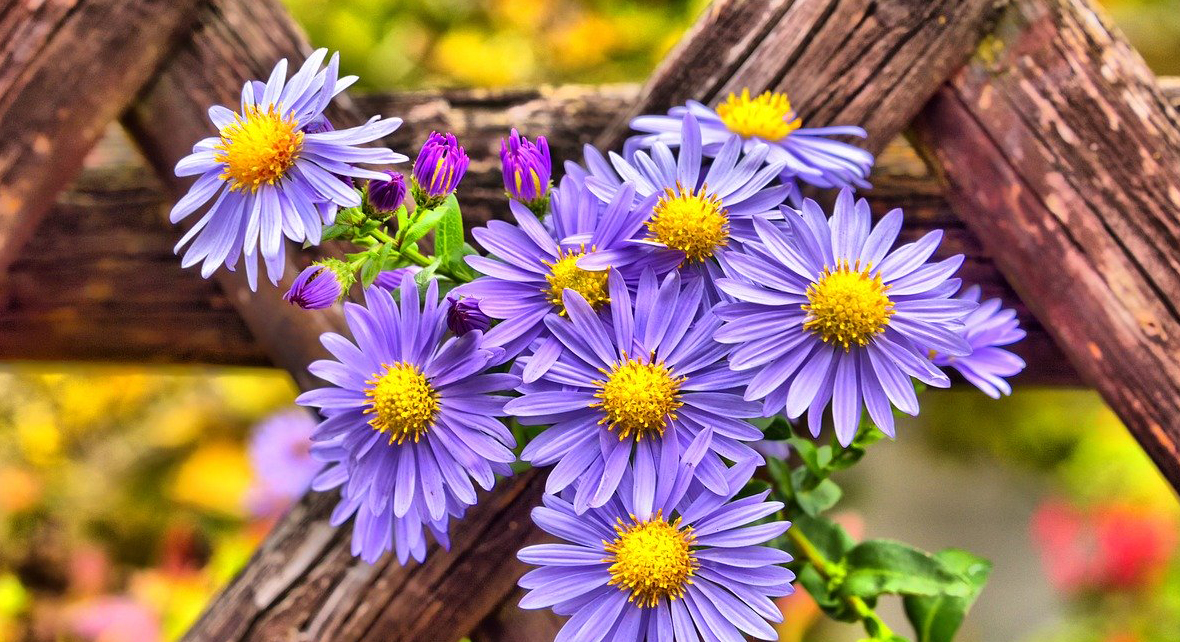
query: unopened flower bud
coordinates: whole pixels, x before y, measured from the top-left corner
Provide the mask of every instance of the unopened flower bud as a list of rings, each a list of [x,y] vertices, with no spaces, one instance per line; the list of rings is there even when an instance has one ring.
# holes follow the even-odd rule
[[[366,201],[370,209],[383,218],[387,217],[399,208],[404,202],[407,190],[404,177],[399,173],[387,170],[388,179],[384,180],[369,180],[366,193]]]
[[[348,265],[338,260],[328,259],[307,267],[296,277],[289,290],[283,295],[283,299],[304,309],[325,309],[342,300],[355,279]]]
[[[427,209],[435,207],[453,193],[466,172],[469,162],[468,156],[452,134],[440,134],[434,131],[423,146],[413,166],[413,183],[414,197],[419,206]]]
[[[491,319],[480,310],[477,299],[470,297],[461,297],[452,293],[447,300],[450,306],[447,315],[447,323],[450,330],[457,336],[461,336],[475,329],[485,333],[491,325]]]
[[[547,140],[542,136],[537,138],[534,144],[518,134],[517,129],[512,129],[510,138],[501,140],[501,151],[502,171],[505,190],[510,197],[528,206],[535,212],[543,213],[548,203],[552,167]]]

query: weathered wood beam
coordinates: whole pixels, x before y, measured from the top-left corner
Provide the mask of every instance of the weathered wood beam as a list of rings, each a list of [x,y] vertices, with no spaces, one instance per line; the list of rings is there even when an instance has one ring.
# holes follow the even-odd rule
[[[65,189],[82,167],[83,158],[140,87],[148,80],[181,31],[190,24],[200,0],[81,0],[75,1],[11,2],[0,9],[0,275],[52,206],[57,193]]]
[[[1018,0],[1010,5],[994,37],[983,43],[975,57],[936,96],[915,124],[918,141],[939,168],[950,201],[1086,382],[1098,389],[1173,485],[1180,489],[1180,254],[1180,117],[1141,58],[1089,3],[1082,0]]]

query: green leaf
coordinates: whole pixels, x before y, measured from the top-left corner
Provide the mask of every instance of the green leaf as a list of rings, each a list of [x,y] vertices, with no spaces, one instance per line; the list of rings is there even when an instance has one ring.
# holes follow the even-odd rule
[[[930,555],[901,543],[887,540],[870,540],[857,545],[848,552],[843,561],[848,570],[842,589],[846,594],[867,598],[888,594],[928,596],[948,595],[965,596],[969,590],[957,574],[948,569],[944,564]]]
[[[327,241],[339,238],[348,232],[351,228],[351,226],[344,224],[335,223],[324,227],[321,233],[321,241]]]
[[[445,265],[451,265],[462,261],[464,226],[461,212],[454,194],[451,194],[439,208],[444,210],[442,218],[436,229],[435,242],[435,254],[443,259]]]
[[[360,274],[360,279],[363,287],[367,288],[371,286],[381,271],[382,266],[382,262],[371,258],[363,264]]]
[[[423,212],[419,213],[416,219],[407,230],[403,239],[402,247],[403,249],[411,243],[415,243],[436,227],[446,213],[447,209],[440,205],[439,207]]]
[[[829,589],[827,580],[822,577],[812,565],[804,565],[798,573],[796,583],[806,590],[825,614],[834,619],[847,622],[855,622],[859,619],[856,613],[852,611],[845,602]]]
[[[966,551],[955,549],[948,549],[935,554],[934,558],[950,571],[957,574],[966,588],[966,594],[962,596],[940,595],[931,597],[907,596],[902,599],[906,614],[914,629],[918,642],[951,642],[969,609],[986,582],[991,570],[990,562]]]
[[[420,291],[424,291],[437,270],[441,263],[441,258],[436,257],[430,264],[414,274],[415,283]]]
[[[779,493],[783,498],[790,499],[794,497],[794,487],[791,478],[791,471],[787,463],[777,458],[766,458],[766,469]]]
[[[827,510],[836,504],[842,496],[842,491],[838,485],[829,479],[824,479],[812,489],[800,490],[796,492],[795,501],[807,515],[815,516]]]
[[[766,426],[760,426],[764,432],[763,439],[775,441],[789,440],[793,435],[791,424],[785,417],[778,415],[769,421]]]
[[[827,518],[805,515],[798,515],[793,519],[791,528],[800,530],[823,556],[834,564],[843,559],[848,552],[855,546],[855,542],[840,525]],[[797,558],[802,557],[796,553]]]

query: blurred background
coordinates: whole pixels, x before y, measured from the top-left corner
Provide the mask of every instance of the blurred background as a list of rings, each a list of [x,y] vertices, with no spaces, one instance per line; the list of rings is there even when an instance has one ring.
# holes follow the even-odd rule
[[[0,365],[0,640],[146,642],[176,639],[197,616],[212,594],[240,568],[277,518],[302,492],[315,470],[307,455],[310,420],[291,405],[297,392],[286,373],[267,370],[4,363]],[[865,536],[897,538],[930,550],[959,546],[993,559],[996,570],[959,637],[965,642],[1174,642],[1180,629],[1180,556],[1176,545],[1180,513],[1175,496],[1098,396],[1086,391],[1028,389],[1015,380],[1016,395],[996,402],[968,389],[924,393],[922,418],[899,427],[899,441],[878,443],[863,464],[840,479],[849,494],[840,509],[847,527]],[[697,0],[285,0],[315,45],[341,50],[344,71],[361,75],[361,90],[374,91],[446,86],[481,87],[642,81],[707,3]],[[1107,9],[1159,74],[1180,74],[1180,0],[1106,0]],[[804,595],[787,601],[783,640],[856,640],[862,636],[855,627],[824,622]],[[885,604],[885,618],[904,628],[897,605]]]

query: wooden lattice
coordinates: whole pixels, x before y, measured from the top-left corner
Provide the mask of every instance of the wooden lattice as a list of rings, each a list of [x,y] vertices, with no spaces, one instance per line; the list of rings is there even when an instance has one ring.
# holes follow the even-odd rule
[[[717,0],[645,86],[409,94],[363,98],[367,112],[404,116],[408,124],[388,143],[405,151],[432,129],[455,130],[476,159],[464,188],[465,210],[474,220],[502,215],[494,148],[509,125],[551,138],[557,158],[576,158],[582,142],[618,146],[631,115],[662,110],[690,98],[708,102],[739,88],[787,90],[809,126],[856,122],[870,131],[869,150],[884,153],[867,195],[877,212],[904,206],[912,235],[934,226],[949,230],[941,251],[969,255],[964,276],[1019,306],[1030,336],[1019,349],[1031,366],[1019,382],[1083,383],[1099,390],[1175,487],[1180,483],[1180,197],[1180,86],[1155,80],[1138,55],[1082,0]],[[280,57],[303,58],[311,48],[276,0],[9,0],[0,7],[0,359],[110,360],[272,365],[288,369],[302,388],[315,385],[305,365],[322,355],[318,334],[343,327],[340,311],[308,312],[284,304],[274,288],[251,295],[241,276],[219,270],[213,282],[181,269],[170,249],[179,232],[166,224],[167,205],[186,187],[170,171],[195,140],[211,133],[204,108],[235,101],[241,78],[263,76]],[[388,558],[372,567],[350,557],[347,531],[326,524],[335,497],[310,493],[282,520],[246,568],[214,602],[186,638],[190,640],[454,640],[467,635],[477,642],[551,639],[557,624],[551,616],[514,610],[515,582],[523,570],[513,552],[541,537],[527,516],[542,491],[538,473],[526,473],[503,483],[454,528],[452,551],[431,551],[425,563],[401,567]],[[107,140],[102,162],[82,169],[87,154],[117,119],[143,156],[129,152],[129,141]],[[338,123],[357,122],[361,112],[345,97],[330,116]],[[906,132],[927,164],[902,145],[886,146]]]

